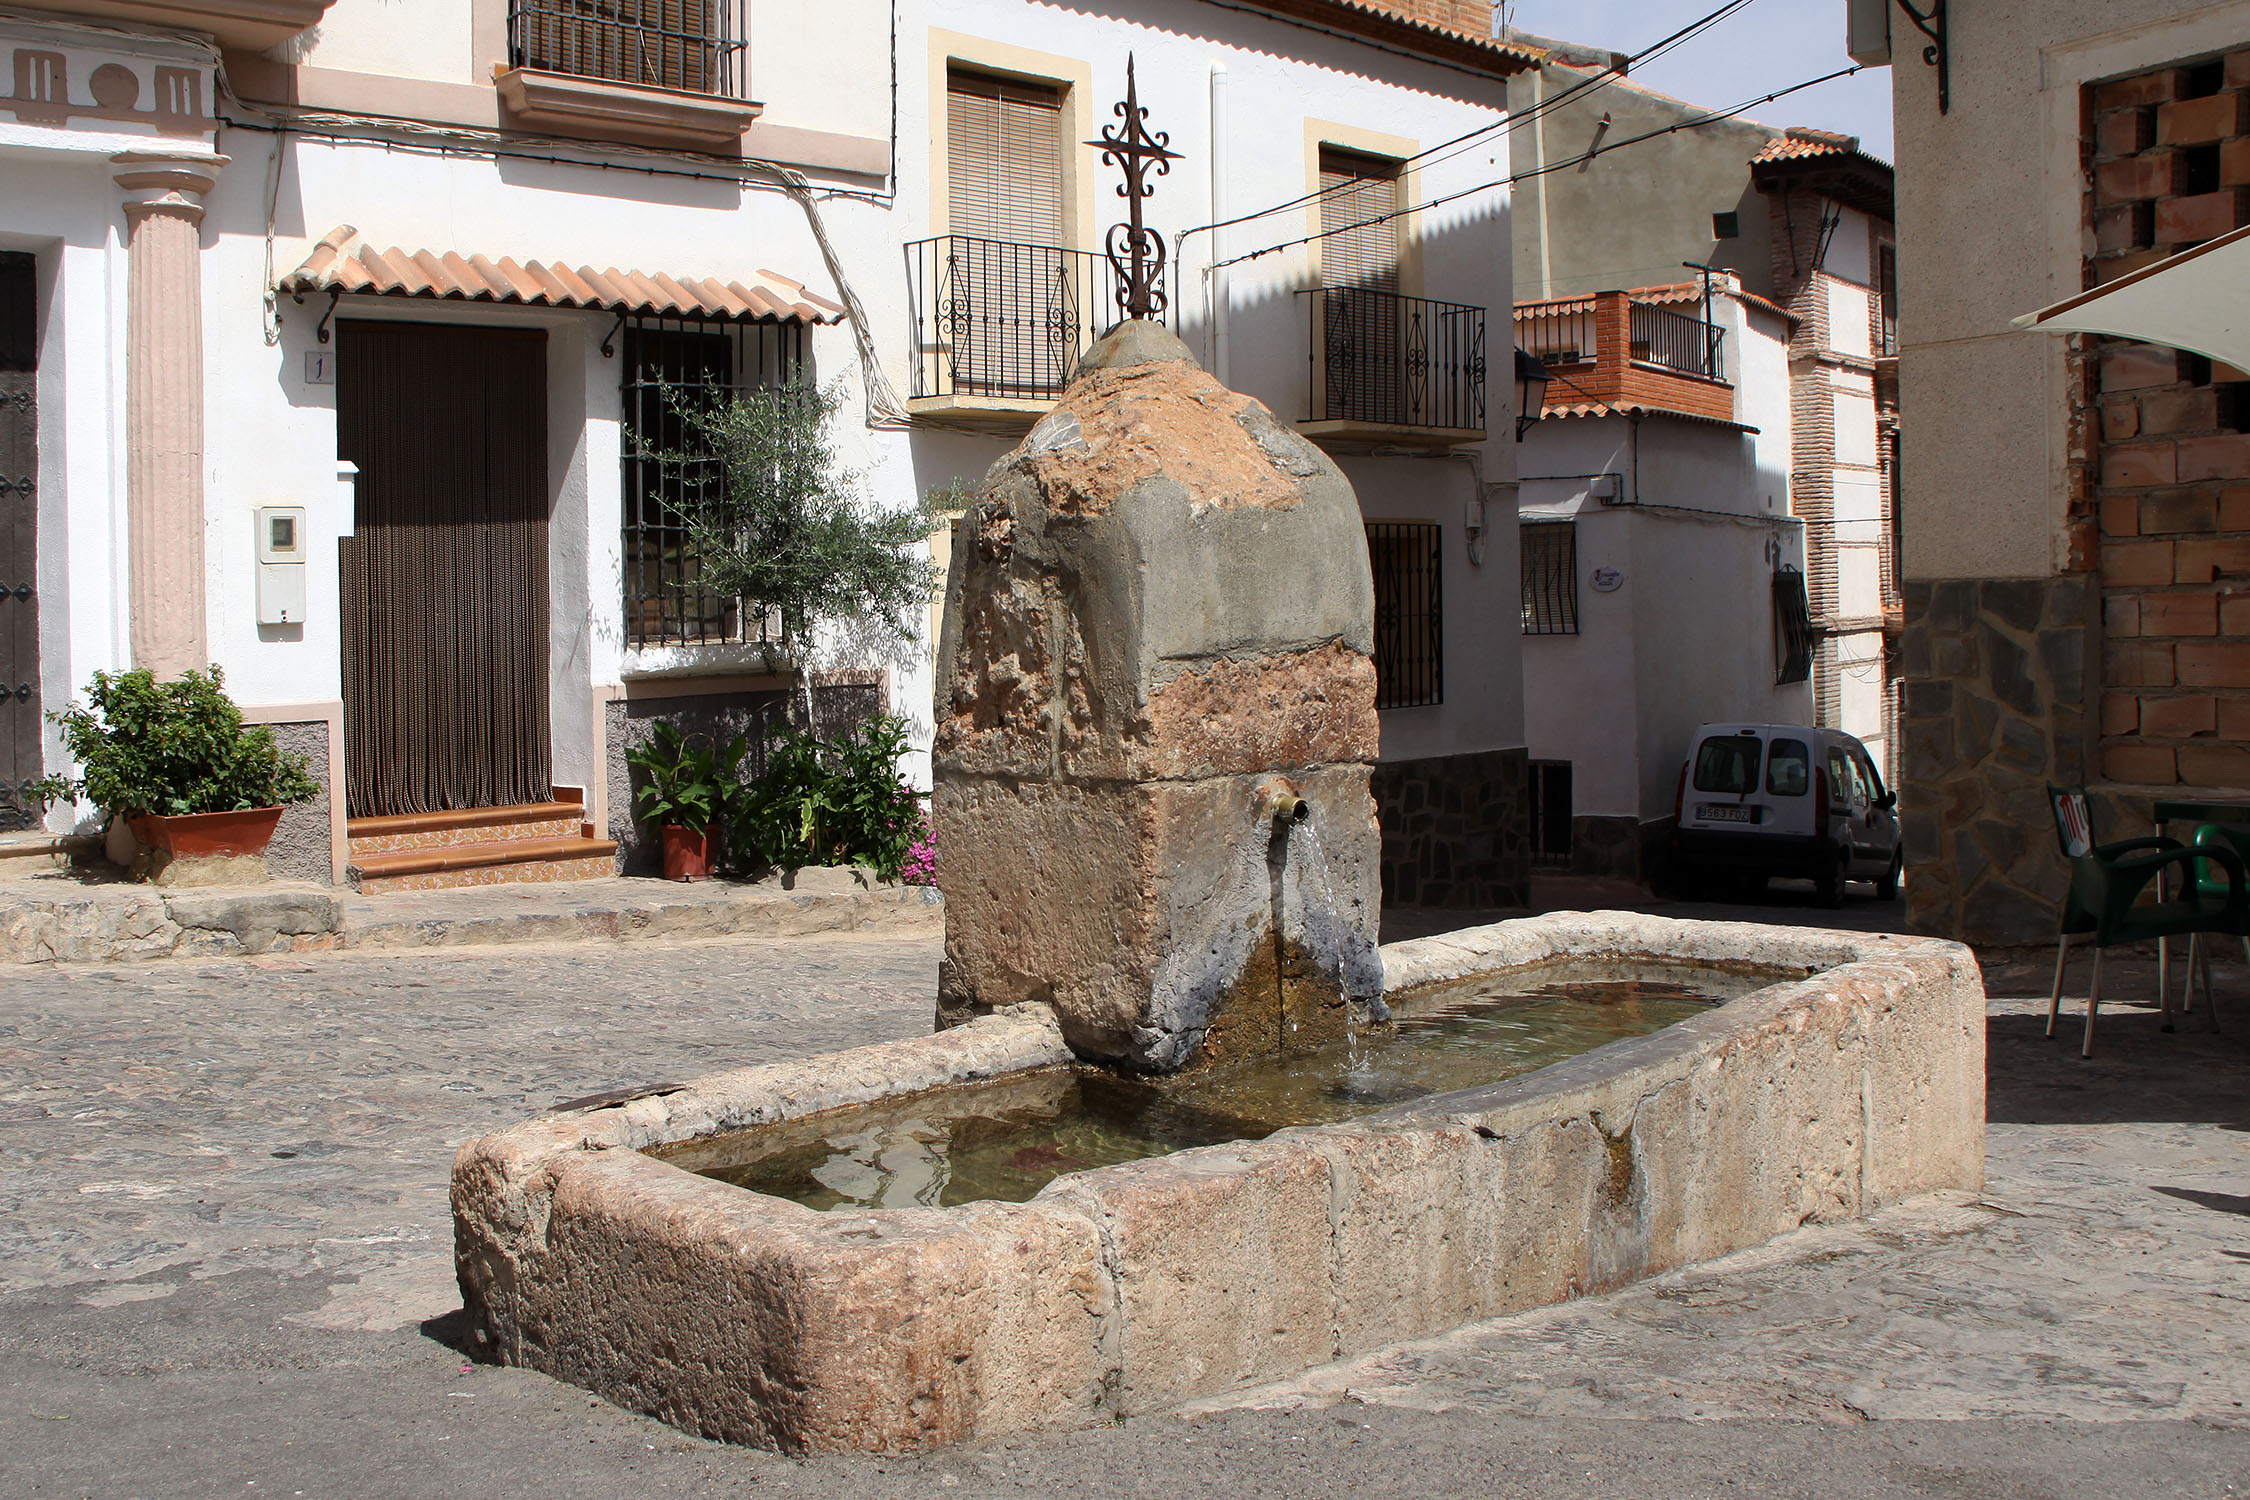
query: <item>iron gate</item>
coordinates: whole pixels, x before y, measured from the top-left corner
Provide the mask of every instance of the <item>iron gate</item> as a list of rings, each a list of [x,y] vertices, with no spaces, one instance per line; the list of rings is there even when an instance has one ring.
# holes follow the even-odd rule
[[[35,259],[29,254],[0,251],[0,832],[33,825],[39,812],[27,788],[42,772],[36,574],[36,326]]]

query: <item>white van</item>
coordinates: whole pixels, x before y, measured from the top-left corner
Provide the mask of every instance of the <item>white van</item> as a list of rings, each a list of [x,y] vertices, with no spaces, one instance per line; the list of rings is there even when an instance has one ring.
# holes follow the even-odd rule
[[[1882,899],[1895,897],[1904,865],[1895,793],[1885,787],[1862,742],[1839,730],[1764,724],[1709,724],[1698,729],[1680,776],[1669,878],[1681,896],[1708,896],[1716,886],[1746,881],[1761,887],[1774,876],[1811,878],[1826,905],[1841,905],[1847,880],[1871,881]]]

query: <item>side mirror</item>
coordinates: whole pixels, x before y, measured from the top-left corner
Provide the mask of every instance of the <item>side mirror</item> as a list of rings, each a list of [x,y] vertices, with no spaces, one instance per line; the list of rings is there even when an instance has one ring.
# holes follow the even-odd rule
[[[1875,806],[1887,810],[1895,808],[1898,801],[1898,796],[1896,790],[1886,790],[1876,801]]]

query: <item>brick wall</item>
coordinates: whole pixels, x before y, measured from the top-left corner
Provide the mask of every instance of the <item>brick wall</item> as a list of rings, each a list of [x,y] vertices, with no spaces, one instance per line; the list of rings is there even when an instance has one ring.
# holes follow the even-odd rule
[[[2099,706],[2099,774],[2108,781],[2138,785],[2250,788],[2250,430],[2250,381],[2240,372],[2168,348],[2100,339],[2087,350],[2086,396],[2093,446],[2092,498],[2099,525],[2103,689]],[[2250,50],[2201,66],[2167,68],[2101,85],[2092,93],[2089,284],[2100,284],[2250,222]]]
[[[1376,7],[1424,23],[1467,33],[1481,38],[1491,35],[1493,7],[1490,0],[1375,0]]]

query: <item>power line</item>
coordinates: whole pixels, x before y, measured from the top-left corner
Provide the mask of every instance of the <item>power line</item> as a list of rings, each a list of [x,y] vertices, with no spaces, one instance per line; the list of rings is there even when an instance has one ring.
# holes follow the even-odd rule
[[[1739,104],[1731,109],[1713,112],[1618,141],[1597,146],[1580,155],[1402,207],[1354,223],[1325,229],[1212,263],[1206,272],[1362,228],[1383,224],[1406,215],[1439,206],[1486,191],[1589,162],[1603,154],[1652,139],[1723,120],[1794,93],[1861,72],[1861,65],[1854,65]]]
[[[1608,86],[1634,66],[1654,59],[1752,4],[1755,0],[1729,0],[1717,9],[1617,63],[1520,113],[1506,115],[1400,160],[1399,166],[1414,164],[1464,145],[1498,130],[1507,134],[1593,90]],[[1187,228],[1179,232],[1175,244],[1182,247],[1193,234],[1226,228],[1277,214],[1319,199],[1347,191],[1371,178],[1357,176],[1345,182],[1324,186],[1287,201],[1235,217]]]

